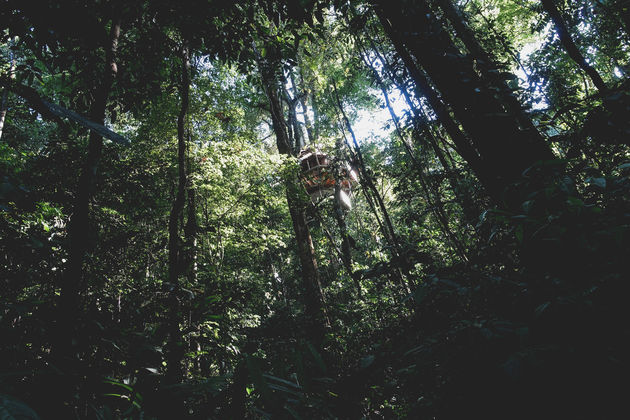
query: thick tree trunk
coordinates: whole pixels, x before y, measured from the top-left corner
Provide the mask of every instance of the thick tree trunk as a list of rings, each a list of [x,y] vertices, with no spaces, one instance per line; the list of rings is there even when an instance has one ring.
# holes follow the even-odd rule
[[[453,118],[449,109],[431,85],[429,81],[416,64],[414,60],[403,44],[402,40],[393,28],[388,20],[380,19],[385,32],[389,37],[392,42],[397,53],[404,63],[414,82],[417,97],[425,97],[438,119],[438,120],[455,144],[457,151],[468,163],[482,183],[487,188],[490,195],[497,198],[496,191],[500,189],[496,185],[496,179],[491,172],[490,169],[483,164],[478,152],[473,146],[471,141],[465,133],[461,130],[459,125]]]
[[[531,120],[507,84],[494,57],[483,48],[468,25],[465,18],[458,8],[452,2],[452,0],[433,0],[443,12],[453,26],[459,37],[463,42],[466,48],[475,60],[481,74],[483,78],[489,85],[493,86],[496,96],[503,104],[505,111],[518,120],[520,127],[524,130],[531,130],[533,135],[537,135],[536,129]]]
[[[456,175],[452,164],[446,158],[445,154],[440,147],[438,140],[434,134],[432,128],[428,124],[429,119],[424,110],[420,108],[415,104],[406,88],[406,83],[393,71],[390,63],[379,50],[374,42],[370,40],[372,50],[376,55],[389,77],[403,95],[409,109],[412,113],[414,117],[414,137],[417,147],[424,147],[424,139],[428,142],[445,171],[451,188],[458,200],[469,224],[474,227],[481,212],[474,204],[470,196],[461,192],[461,180]],[[386,98],[388,94],[384,88],[384,84],[380,80],[381,90]],[[376,72],[376,70],[371,64],[367,62],[367,54],[365,54],[364,62]],[[426,130],[426,137],[421,139],[421,131]],[[464,137],[456,126],[457,134]],[[390,114],[393,115],[393,111],[389,105]],[[467,139],[463,139],[468,143]],[[379,81],[380,77],[376,79]]]
[[[69,233],[69,249],[68,264],[62,280],[59,302],[58,333],[53,351],[60,358],[75,359],[73,340],[77,338],[75,328],[81,312],[80,307],[81,296],[85,286],[83,278],[83,266],[92,230],[89,221],[89,204],[93,195],[97,172],[101,156],[103,144],[102,137],[92,130],[89,136],[87,157],[82,171],[80,175],[75,203],[68,227]],[[104,125],[106,107],[113,82],[117,72],[116,55],[121,26],[120,18],[114,18],[112,22],[109,37],[109,43],[106,48],[105,69],[101,83],[95,91],[94,98],[90,113],[90,120]]]
[[[573,40],[566,24],[555,4],[554,0],[541,0],[543,7],[550,17],[554,25],[561,42],[570,57],[590,78],[599,91],[603,92],[607,90],[607,86],[595,68],[590,65],[582,54]]]
[[[286,183],[286,193],[288,206],[296,236],[297,252],[300,262],[304,291],[305,314],[312,329],[314,339],[318,341],[322,338],[325,325],[329,325],[325,307],[325,301],[321,285],[316,256],[311,235],[306,221],[306,206],[301,197],[304,194],[298,179],[289,179]],[[269,100],[272,120],[272,127],[275,134],[279,153],[288,156],[293,156],[294,146],[289,134],[278,93],[279,89],[276,70],[272,63],[260,61],[259,65],[264,89]]]
[[[494,89],[478,75],[471,61],[466,59],[452,41],[425,1],[393,0],[375,0],[377,15],[398,51],[407,51],[426,72],[447,103],[451,105],[455,115],[467,133],[479,155],[481,162],[469,162],[489,191],[500,200],[506,188],[519,179],[523,171],[539,161],[554,159],[553,155],[539,133],[521,129],[518,118],[505,111],[500,100],[495,97]],[[426,84],[411,67],[410,71],[415,81],[419,86]],[[462,153],[465,160],[470,159]],[[519,201],[519,197],[510,201]]]
[[[183,271],[182,263],[184,259],[181,247],[180,229],[179,221],[183,213],[187,183],[186,164],[186,148],[185,123],[189,105],[189,96],[190,80],[189,75],[190,65],[189,54],[187,46],[183,46],[181,52],[182,63],[180,92],[181,104],[177,122],[178,156],[178,181],[176,194],[169,218],[168,231],[169,235],[168,244],[168,279],[170,290],[169,294],[168,321],[169,336],[166,355],[167,363],[166,377],[169,384],[181,383],[183,376],[183,370],[182,361],[184,353],[184,346],[180,326],[180,322],[182,318],[180,297],[181,287],[179,278]]]

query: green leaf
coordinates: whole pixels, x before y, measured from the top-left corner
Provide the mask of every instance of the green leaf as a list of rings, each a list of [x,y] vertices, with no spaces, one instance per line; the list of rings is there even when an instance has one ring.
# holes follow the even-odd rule
[[[126,384],[116,381],[112,379],[108,379],[103,381],[104,383],[109,384],[123,388],[131,392],[133,392],[133,388],[130,386]]]

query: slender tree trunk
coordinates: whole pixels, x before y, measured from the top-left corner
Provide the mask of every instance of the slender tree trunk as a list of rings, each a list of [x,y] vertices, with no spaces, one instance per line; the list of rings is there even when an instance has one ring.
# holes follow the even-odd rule
[[[358,296],[362,298],[362,291],[358,277],[353,273],[352,265],[351,244],[344,213],[341,204],[342,200],[341,195],[342,191],[341,184],[342,179],[340,171],[342,145],[340,137],[336,143],[337,163],[334,168],[335,184],[335,200],[333,200],[334,211],[341,239],[341,258],[345,268],[353,280],[357,289]]]
[[[325,222],[318,208],[312,203],[311,208],[313,212],[322,226],[322,230],[328,241],[331,249],[331,254],[333,250],[337,258],[341,261],[349,276],[354,279],[351,265],[344,265],[344,259],[343,252],[337,245],[332,234],[330,233],[329,229],[325,226]],[[333,267],[333,271],[337,272],[336,271],[337,266],[336,259],[331,257],[331,260],[335,267]]]
[[[404,289],[409,293],[415,284],[408,278],[406,283],[399,267],[402,265],[408,266],[401,249],[400,243],[387,209],[381,196],[366,168],[365,162],[353,129],[349,119],[345,111],[337,90],[336,85],[333,80],[333,90],[338,108],[342,115],[346,128],[350,134],[354,145],[354,149],[360,169],[360,175],[363,185],[368,189],[378,205],[380,211],[383,216],[383,231],[385,238],[390,244],[394,269],[392,272]],[[377,214],[366,190],[364,188],[364,193],[375,215]],[[349,149],[352,150],[349,145]]]
[[[166,355],[167,363],[166,379],[169,384],[180,383],[183,379],[183,368],[182,363],[184,352],[184,345],[180,325],[182,314],[180,298],[181,287],[179,278],[183,271],[182,263],[184,259],[181,247],[180,229],[179,222],[184,210],[187,183],[186,162],[186,148],[185,125],[189,104],[190,75],[189,77],[190,64],[188,46],[182,46],[181,53],[182,66],[180,91],[181,103],[177,123],[178,155],[178,181],[176,194],[170,214],[168,228],[169,237],[168,242],[168,279],[170,288],[168,310],[168,327],[169,335]]]
[[[366,66],[371,69],[374,77],[382,92],[387,108],[394,123],[395,130],[405,150],[417,169],[419,181],[424,191],[428,203],[434,215],[444,234],[451,242],[454,250],[459,254],[460,258],[464,261],[468,260],[462,244],[452,231],[448,223],[448,219],[444,210],[441,198],[438,190],[435,195],[435,200],[433,200],[431,192],[424,178],[424,166],[415,156],[404,135],[400,125],[399,119],[392,107],[386,87],[378,72],[363,54],[362,58]],[[444,167],[445,172],[447,167]]]
[[[395,247],[397,253],[399,253],[400,245],[388,212],[380,193],[374,184],[372,177],[368,175],[362,153],[359,146],[353,129],[339,96],[335,83],[333,82],[333,87],[336,101],[340,112],[341,112],[344,123],[352,139],[355,153],[358,159],[358,162],[361,167],[361,172],[366,183],[366,185],[372,193],[383,215],[384,223],[393,246]]]
[[[293,136],[288,136],[294,139],[293,146],[293,154],[297,155],[302,148],[304,147],[305,143],[303,136],[303,132],[301,128],[297,119],[297,113],[296,106],[299,100],[297,92],[297,87],[296,89],[294,85],[294,93],[295,97],[292,98],[288,91],[286,87],[286,80],[284,80],[283,92],[286,99],[289,120],[287,125],[292,128]]]
[[[319,139],[320,133],[320,129],[319,112],[316,94],[314,90],[311,85],[311,91],[310,95],[311,99],[311,105],[313,113],[313,141],[315,142]]]
[[[434,89],[427,78],[417,66],[413,58],[404,46],[402,41],[397,33],[392,27],[389,21],[381,19],[382,26],[385,32],[390,38],[397,53],[401,58],[415,83],[416,97],[425,97],[433,110],[439,121],[455,144],[457,151],[468,163],[482,183],[486,186],[490,195],[496,198],[497,194],[496,180],[489,169],[483,163],[478,153],[474,148],[471,141],[465,133],[461,130],[459,125],[453,118],[450,111]]]
[[[8,101],[9,89],[5,88],[3,91],[2,96],[0,100],[0,139],[2,138],[3,130],[5,122],[8,109]],[[15,67],[16,63],[13,51],[11,49],[9,52],[10,59],[9,76],[10,79],[15,79]],[[13,44],[13,40],[9,40],[9,49]]]
[[[426,139],[431,147],[447,175],[448,180],[452,190],[461,205],[468,222],[474,227],[474,222],[478,217],[481,212],[472,202],[471,198],[466,194],[462,194],[461,189],[461,181],[455,174],[453,166],[452,157],[450,164],[447,160],[445,154],[440,147],[437,139],[428,123],[429,119],[424,110],[418,108],[411,98],[409,93],[406,87],[406,83],[397,76],[389,62],[379,50],[376,46],[374,42],[370,39],[371,48],[394,84],[403,95],[409,109],[412,113],[414,117],[414,138],[416,141],[417,147],[421,147],[423,143],[421,136],[422,128],[426,130]],[[363,61],[375,72],[377,71],[372,64],[367,62],[367,52]],[[381,89],[386,97],[387,93],[384,88],[384,84],[380,80]],[[393,110],[389,105],[390,112],[393,116]],[[377,81],[381,79],[377,72]]]
[[[286,183],[287,202],[292,221],[297,243],[297,251],[300,262],[304,291],[305,314],[310,328],[314,329],[312,336],[317,342],[323,338],[324,327],[329,324],[325,306],[325,301],[321,285],[316,256],[312,239],[306,218],[306,205],[302,201],[303,190],[297,179],[289,179]],[[280,87],[278,85],[277,69],[274,63],[264,62],[260,58],[259,65],[264,89],[269,101],[272,120],[272,127],[275,134],[279,153],[288,156],[293,156],[294,150],[294,144],[291,140],[278,93]]]
[[[304,119],[305,123],[306,131],[309,143],[312,144],[315,142],[315,136],[312,123],[308,114],[308,98],[309,96],[307,91],[298,92],[298,86],[295,81],[294,73],[290,73],[292,83],[296,91],[296,95],[300,102],[303,112]],[[306,86],[305,84],[301,68],[300,71],[300,81],[303,90]]]
[[[2,93],[2,96],[0,100],[0,139],[1,139],[5,122],[7,112],[8,108],[8,94],[9,92],[7,88],[5,88]]]
[[[103,145],[102,137],[92,130],[89,135],[87,156],[79,179],[76,199],[68,227],[69,235],[69,249],[68,264],[62,279],[58,308],[59,312],[57,337],[53,352],[62,358],[75,359],[75,346],[73,342],[77,337],[75,329],[80,315],[81,296],[85,286],[83,276],[83,264],[87,253],[92,230],[89,221],[89,204],[94,192],[94,188]],[[116,55],[122,20],[118,17],[112,20],[109,36],[109,42],[106,48],[105,69],[101,82],[95,92],[90,114],[90,120],[100,124],[104,124],[106,107],[113,82],[117,73]]]
[[[188,282],[192,284],[196,283],[198,270],[197,266],[198,250],[197,243],[198,225],[197,216],[196,191],[193,186],[188,186],[187,193],[188,200],[187,205],[187,219],[185,229],[185,237],[187,248]]]
[[[566,24],[560,12],[556,6],[554,0],[541,0],[543,7],[550,17],[554,25],[561,42],[570,57],[590,78],[599,91],[603,92],[607,90],[607,86],[595,68],[590,65],[582,54],[573,40]]]

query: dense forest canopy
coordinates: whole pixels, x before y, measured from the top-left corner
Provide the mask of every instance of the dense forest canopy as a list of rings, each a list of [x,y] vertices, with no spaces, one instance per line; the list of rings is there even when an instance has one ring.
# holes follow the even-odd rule
[[[310,419],[627,418],[630,365],[628,258],[630,250],[630,2],[623,0],[247,0],[55,1],[7,0],[0,2],[0,419],[45,419],[184,418],[213,419],[278,418]]]

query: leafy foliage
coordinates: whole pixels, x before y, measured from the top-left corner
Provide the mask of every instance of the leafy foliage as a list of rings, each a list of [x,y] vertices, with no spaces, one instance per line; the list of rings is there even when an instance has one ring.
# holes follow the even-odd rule
[[[68,0],[48,3],[7,1],[1,4],[0,77],[4,86],[19,86],[74,113],[92,117],[107,58],[107,38],[117,16],[123,23],[114,62],[118,71],[105,101],[105,127],[130,141],[128,145],[105,141],[95,170],[84,169],[93,147],[85,123],[43,118],[34,103],[7,90],[1,102],[0,165],[0,418],[368,418],[622,418],[628,387],[628,281],[630,167],[629,163],[628,2],[568,0],[556,3],[574,44],[607,86],[598,90],[564,45],[541,2],[492,0],[452,1],[169,1],[133,2]],[[311,201],[300,183],[297,155],[301,143],[328,153],[333,166],[351,163],[361,178],[352,191],[352,210],[344,211],[333,195]],[[87,226],[81,237],[87,244],[74,297],[79,309],[68,348],[58,346],[65,312],[60,294],[67,292],[69,264],[76,238],[68,230],[81,194],[81,176],[92,180]],[[307,288],[305,257],[316,268],[325,315],[315,327],[308,306],[313,292]],[[183,172],[184,202],[176,224],[177,260],[169,260],[169,223]],[[190,105],[182,112],[181,52],[186,46],[191,52]],[[421,11],[434,32],[391,26]],[[171,348],[180,350],[183,380],[173,383],[168,375]],[[386,114],[389,121],[369,138],[358,137],[356,128]],[[297,149],[280,155],[275,138],[282,129]],[[531,160],[524,171],[515,171],[530,155],[551,157]],[[462,76],[445,87],[441,73]],[[538,139],[550,154],[534,153]],[[515,132],[514,138],[495,138],[498,133]],[[176,153],[183,134],[185,154]],[[434,65],[457,62],[457,69]],[[479,127],[482,119],[496,126]]]

